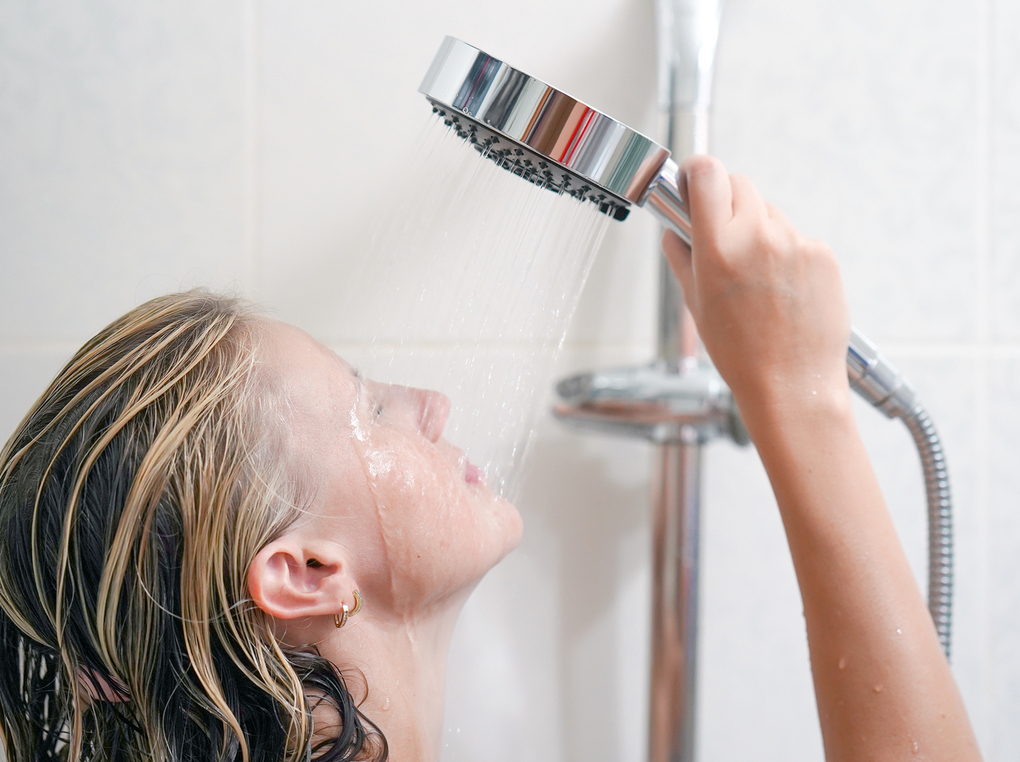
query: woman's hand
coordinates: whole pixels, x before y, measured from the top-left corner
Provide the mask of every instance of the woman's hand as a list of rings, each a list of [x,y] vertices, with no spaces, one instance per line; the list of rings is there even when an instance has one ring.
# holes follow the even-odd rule
[[[673,233],[667,232],[663,240],[664,251],[680,283],[704,344],[724,379],[728,382],[746,418],[761,409],[797,409],[810,402],[848,399],[846,355],[850,324],[836,257],[824,243],[803,238],[779,210],[765,203],[749,180],[741,175],[728,176],[720,161],[703,155],[689,158],[681,167],[680,186],[689,208],[693,231],[693,252]]]

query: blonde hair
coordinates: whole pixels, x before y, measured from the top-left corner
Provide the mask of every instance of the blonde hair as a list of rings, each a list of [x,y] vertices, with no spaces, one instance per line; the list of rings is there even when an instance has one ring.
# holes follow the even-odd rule
[[[91,339],[69,362],[24,419],[0,454],[0,727],[9,762],[48,760],[263,760],[273,762],[306,759],[352,760],[367,752],[386,759],[385,740],[360,714],[335,667],[312,650],[284,649],[273,635],[270,619],[254,605],[247,592],[247,567],[259,549],[286,529],[299,514],[299,486],[284,469],[274,375],[258,362],[259,315],[236,299],[195,291],[153,299],[128,313]],[[312,748],[313,727],[308,692],[334,707],[342,722],[339,733]]]

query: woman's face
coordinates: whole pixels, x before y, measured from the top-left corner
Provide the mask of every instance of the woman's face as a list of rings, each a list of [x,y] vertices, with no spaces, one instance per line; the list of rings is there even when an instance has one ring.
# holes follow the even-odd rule
[[[347,363],[299,329],[276,322],[270,324],[267,355],[284,389],[288,459],[312,496],[308,517],[296,529],[310,534],[313,540],[335,542],[342,547],[365,598],[381,605],[385,599],[396,613],[405,614],[443,602],[469,589],[518,543],[522,525],[516,509],[487,488],[481,471],[469,462],[463,452],[441,438],[450,404],[441,393],[377,383],[359,377]]]

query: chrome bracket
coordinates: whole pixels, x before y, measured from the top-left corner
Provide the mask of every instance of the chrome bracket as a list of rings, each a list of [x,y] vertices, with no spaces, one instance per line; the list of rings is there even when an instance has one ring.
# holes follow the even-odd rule
[[[662,361],[640,366],[584,373],[560,380],[556,388],[561,402],[553,407],[553,415],[571,427],[600,433],[644,439],[656,444],[687,443],[702,443],[725,436],[743,446],[750,441],[730,391],[713,366],[689,358],[679,365]]]

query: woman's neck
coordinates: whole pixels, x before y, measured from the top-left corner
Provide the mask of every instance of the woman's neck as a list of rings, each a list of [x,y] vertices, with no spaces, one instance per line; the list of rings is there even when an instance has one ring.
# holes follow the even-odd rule
[[[359,708],[364,715],[379,727],[388,742],[391,762],[433,762],[438,759],[442,738],[447,656],[453,629],[460,606],[439,613],[415,618],[384,621],[368,618],[352,622],[320,647],[322,655],[339,665],[342,672],[362,673],[367,687],[367,695]],[[352,688],[357,694],[357,680],[349,679]]]

